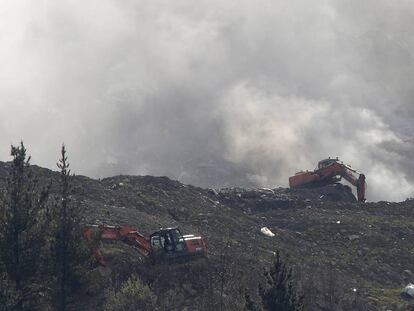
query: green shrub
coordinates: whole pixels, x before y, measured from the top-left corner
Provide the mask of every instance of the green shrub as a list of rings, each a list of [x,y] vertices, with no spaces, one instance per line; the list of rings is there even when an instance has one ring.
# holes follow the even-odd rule
[[[14,305],[16,305],[18,300],[17,299],[17,294],[14,290],[14,289],[13,285],[9,282],[7,278],[4,274],[0,272],[0,311],[7,311],[12,309]]]
[[[104,311],[134,311],[138,310],[143,311],[150,311],[157,310],[156,303],[156,298],[149,286],[144,284],[138,277],[132,276],[124,283],[118,291],[112,290],[107,295],[106,302],[104,306]]]

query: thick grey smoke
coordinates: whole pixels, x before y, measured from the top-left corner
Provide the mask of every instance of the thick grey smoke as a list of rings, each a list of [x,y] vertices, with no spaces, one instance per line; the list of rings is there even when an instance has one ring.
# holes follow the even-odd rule
[[[132,0],[58,1],[54,0],[32,1],[0,1],[0,158],[7,161],[10,144],[24,140],[37,164],[53,168],[62,142],[67,144],[75,173],[98,177],[123,173],[166,175],[203,186],[243,185],[286,186],[288,176],[301,169],[312,169],[320,158],[337,156],[364,172],[368,179],[368,200],[401,200],[414,194],[414,86],[414,35],[414,4],[411,0],[395,2],[385,0],[351,1],[314,0],[272,1],[223,0],[193,1]]]

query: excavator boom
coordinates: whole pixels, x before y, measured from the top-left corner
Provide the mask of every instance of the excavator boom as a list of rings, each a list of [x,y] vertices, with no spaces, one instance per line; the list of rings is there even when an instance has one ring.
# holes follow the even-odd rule
[[[88,240],[91,245],[92,254],[95,258],[97,262],[104,266],[106,265],[105,261],[98,247],[94,241],[121,241],[133,246],[142,256],[148,257],[151,251],[150,243],[144,236],[135,229],[131,227],[125,226],[123,227],[119,226],[97,225],[90,225],[85,228],[84,233],[84,237]]]

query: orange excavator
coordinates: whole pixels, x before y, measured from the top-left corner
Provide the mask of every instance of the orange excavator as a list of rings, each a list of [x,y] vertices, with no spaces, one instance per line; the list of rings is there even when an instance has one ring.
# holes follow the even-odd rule
[[[206,255],[207,247],[202,237],[193,235],[182,235],[178,228],[171,228],[161,229],[151,234],[148,239],[135,228],[128,226],[91,225],[85,227],[83,234],[89,243],[91,248],[92,254],[99,265],[106,266],[106,263],[98,247],[96,242],[105,241],[120,241],[132,246],[144,257],[149,259],[152,263],[156,263],[178,259],[188,260]]]
[[[365,202],[365,192],[366,188],[365,175],[356,171],[356,170],[345,164],[337,158],[333,159],[329,158],[320,161],[317,168],[313,171],[302,171],[297,173],[293,176],[289,177],[289,184],[291,188],[300,188],[337,183],[343,178],[357,188],[357,198],[359,202]]]

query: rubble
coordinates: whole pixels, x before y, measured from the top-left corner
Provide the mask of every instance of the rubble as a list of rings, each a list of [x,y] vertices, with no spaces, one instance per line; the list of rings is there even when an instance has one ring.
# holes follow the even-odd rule
[[[228,205],[245,209],[249,208],[259,210],[278,208],[285,208],[301,206],[306,206],[311,208],[313,203],[334,202],[342,202],[355,203],[356,199],[352,192],[350,187],[339,184],[334,184],[321,187],[299,189],[277,188],[272,189],[266,188],[257,188],[245,189],[236,187],[232,188],[223,188],[214,192],[220,201]]]
[[[408,298],[414,298],[414,284],[410,283],[406,286],[405,286],[401,293],[404,296]]]
[[[270,229],[266,227],[262,227],[261,230],[260,230],[263,235],[270,237],[274,237],[275,235]]]

